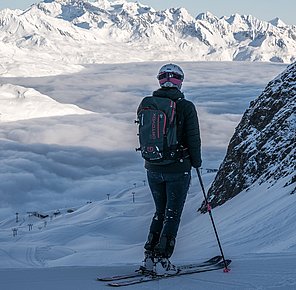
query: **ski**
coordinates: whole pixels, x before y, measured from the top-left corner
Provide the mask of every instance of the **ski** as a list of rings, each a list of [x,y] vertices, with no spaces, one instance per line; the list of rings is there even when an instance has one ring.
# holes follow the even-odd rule
[[[116,281],[108,283],[109,286],[116,287],[128,286],[131,285],[143,283],[145,282],[156,281],[169,278],[176,277],[184,275],[199,273],[205,272],[212,271],[225,268],[225,264],[228,266],[231,262],[231,260],[225,260],[225,263],[222,261],[216,264],[199,267],[196,267],[188,269],[184,269],[184,270],[180,269],[179,272],[177,272],[173,274],[157,275],[153,275],[143,276],[138,278],[127,280],[115,282]]]
[[[146,276],[144,275],[148,275],[151,273],[149,271],[145,273],[145,271],[139,270],[136,271],[128,274],[118,275],[107,277],[98,277],[97,280],[100,281],[104,281],[106,282],[132,278]],[[177,266],[178,269],[183,270],[189,269],[202,267],[212,265],[219,263],[222,259],[222,256],[216,256],[206,261],[199,263],[184,264],[182,265]]]

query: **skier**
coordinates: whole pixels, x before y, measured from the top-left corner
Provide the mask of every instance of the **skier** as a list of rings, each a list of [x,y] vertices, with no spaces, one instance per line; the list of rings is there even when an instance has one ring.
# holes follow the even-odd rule
[[[143,264],[144,269],[151,270],[162,273],[165,271],[175,271],[176,267],[169,260],[173,253],[178,229],[191,178],[191,167],[198,168],[201,166],[201,141],[197,113],[193,103],[185,99],[184,94],[180,91],[184,78],[184,74],[182,70],[178,65],[170,63],[161,67],[157,76],[159,82],[160,88],[154,92],[152,97],[167,98],[176,103],[176,116],[177,136],[178,146],[182,154],[178,154],[178,158],[172,162],[164,164],[145,161],[145,165],[149,185],[154,201],[156,210],[151,223],[147,240],[144,246],[144,254],[145,256]],[[141,110],[141,103],[137,111]]]

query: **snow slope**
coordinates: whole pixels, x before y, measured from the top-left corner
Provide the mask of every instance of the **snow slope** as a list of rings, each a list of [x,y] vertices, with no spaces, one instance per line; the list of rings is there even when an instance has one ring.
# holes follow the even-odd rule
[[[0,274],[2,285],[7,289],[37,289],[41,286],[45,289],[108,289],[104,283],[94,281],[95,277],[134,271],[142,258],[142,246],[146,237],[147,229],[152,213],[152,202],[147,185],[141,184],[137,188],[127,189],[106,199],[80,207],[61,209],[59,215],[53,217],[54,211],[48,211],[49,217],[44,220],[22,214],[17,225],[14,218],[1,221],[1,267]],[[213,211],[226,257],[233,259],[230,273],[226,274],[221,271],[193,275],[130,287],[126,289],[204,289],[295,289],[296,284],[295,257],[295,231],[293,223],[295,216],[293,205],[293,196],[281,197],[275,188],[266,195],[266,187],[259,186],[247,194],[242,193],[232,201]],[[176,263],[193,262],[219,253],[208,215],[196,214],[196,205],[202,201],[200,189],[196,182],[196,174],[187,200],[176,250],[172,260]],[[204,174],[203,178],[207,186],[213,177],[213,174]],[[17,236],[13,238],[11,230],[14,226],[18,228]],[[132,192],[136,192],[136,202],[132,203]],[[33,229],[29,232],[27,224],[33,224]]]
[[[44,117],[57,116],[61,116],[73,114],[88,114],[92,112],[81,109],[74,105],[68,104],[61,104],[46,96],[41,94],[33,89],[28,89],[24,87],[7,84],[3,84],[5,85],[0,85],[0,122],[8,122],[28,119]]]

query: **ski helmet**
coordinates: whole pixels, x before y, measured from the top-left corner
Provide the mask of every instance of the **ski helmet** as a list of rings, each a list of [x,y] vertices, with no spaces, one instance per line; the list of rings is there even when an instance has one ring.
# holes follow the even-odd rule
[[[184,79],[184,74],[182,70],[178,65],[170,63],[165,65],[161,67],[157,76],[157,78],[161,87],[175,87],[179,89],[181,89],[182,83]]]

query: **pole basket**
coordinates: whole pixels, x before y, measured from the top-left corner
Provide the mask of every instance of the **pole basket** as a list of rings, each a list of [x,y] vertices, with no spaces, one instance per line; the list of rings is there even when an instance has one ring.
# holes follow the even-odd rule
[[[226,267],[223,269],[224,274],[225,273],[228,273],[232,270]]]
[[[210,203],[207,203],[207,210],[209,213],[212,209]]]

